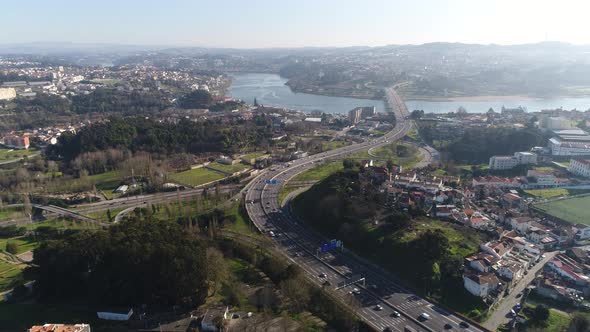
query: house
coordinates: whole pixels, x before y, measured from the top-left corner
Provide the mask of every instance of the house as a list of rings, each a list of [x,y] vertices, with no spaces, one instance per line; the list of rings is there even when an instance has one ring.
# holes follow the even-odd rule
[[[308,153],[303,151],[297,151],[293,153],[291,157],[293,159],[299,159],[304,158],[308,156]]]
[[[575,240],[578,241],[586,240],[590,239],[590,226],[582,224],[579,224],[574,227],[578,230],[577,231],[575,236]]]
[[[491,241],[484,244],[480,245],[480,247],[484,252],[488,253],[497,258],[500,259],[510,252],[512,250],[512,246],[509,242],[503,241]]]
[[[465,265],[479,272],[484,273],[491,272],[494,265],[499,262],[498,258],[486,253],[479,252],[479,253],[474,254],[465,258]]]
[[[542,188],[555,187],[560,185],[563,183],[555,175],[553,170],[529,170],[527,172],[528,188]]]
[[[464,286],[467,291],[476,296],[483,297],[489,296],[491,292],[497,289],[501,284],[500,280],[492,273],[465,273],[463,276]]]
[[[515,218],[510,218],[510,224],[513,230],[514,230],[521,234],[526,234],[531,226],[533,222],[532,218],[528,217],[513,217]]]
[[[110,309],[101,311],[97,311],[97,314],[98,318],[106,320],[126,321],[128,321],[133,314],[133,309],[131,308],[112,308],[114,309]]]
[[[560,254],[557,255],[551,260],[546,264],[546,268],[560,276],[566,280],[574,283],[577,285],[588,285],[590,278],[583,274],[583,267],[576,262],[572,259],[564,255]]]
[[[469,226],[476,229],[484,229],[488,227],[492,222],[488,217],[483,214],[479,212],[474,212],[469,219]]]
[[[566,255],[571,258],[580,263],[585,264],[586,264],[590,263],[590,255],[589,257],[588,251],[584,250],[583,249],[574,247],[566,250]]]
[[[6,147],[10,148],[19,149],[28,149],[30,145],[29,137],[27,136],[17,136],[11,135],[13,136],[7,136],[3,138],[3,143]]]
[[[489,169],[494,170],[504,170],[511,169],[519,165],[533,164],[537,164],[537,154],[530,152],[515,152],[513,156],[492,156],[489,161]]]
[[[435,207],[434,216],[442,218],[446,218],[451,216],[456,207],[455,205],[436,205]]]
[[[90,325],[86,324],[73,324],[69,325],[63,324],[46,324],[38,326],[33,326],[26,331],[29,332],[91,332]]]
[[[503,206],[508,209],[523,209],[525,205],[524,206],[524,201],[522,197],[517,194],[511,193],[507,193],[503,195],[502,200]]]
[[[116,193],[123,193],[127,192],[128,188],[128,185],[122,185],[118,187],[113,191]]]
[[[515,261],[507,260],[502,260],[499,264],[497,271],[498,275],[505,278],[509,280],[516,281],[520,280],[524,274],[525,268],[523,264]]]

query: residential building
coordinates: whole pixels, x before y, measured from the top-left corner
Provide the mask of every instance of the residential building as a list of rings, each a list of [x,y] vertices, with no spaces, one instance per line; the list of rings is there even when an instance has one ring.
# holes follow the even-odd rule
[[[498,275],[505,278],[509,280],[516,281],[520,280],[524,274],[525,268],[523,264],[515,261],[509,260],[502,260],[499,264],[497,271]]]
[[[10,100],[16,98],[16,90],[13,88],[0,88],[0,100]]]
[[[489,161],[489,169],[494,170],[504,170],[511,169],[519,165],[533,164],[537,164],[537,154],[530,152],[517,152],[512,156],[492,156]]]
[[[512,250],[512,245],[509,243],[505,241],[491,241],[484,244],[480,245],[480,248],[485,252],[499,259],[501,259],[502,258]]]
[[[553,170],[528,170],[527,173],[527,177],[528,183],[527,187],[532,188],[539,188],[556,187],[565,183],[558,178],[557,178]]]
[[[3,138],[3,144],[8,147],[10,148],[21,149],[28,149],[30,145],[29,137],[27,136],[7,136]]]
[[[465,265],[479,272],[483,273],[492,272],[492,267],[499,262],[498,258],[490,254],[480,252],[475,254],[474,254],[465,258]]]
[[[482,186],[486,187],[507,188],[520,188],[522,185],[517,178],[508,178],[492,176],[486,176],[482,177],[474,177],[472,181],[473,187]]]
[[[554,137],[549,140],[549,148],[553,156],[583,156],[590,155],[590,137],[574,137],[566,139],[559,137]]]
[[[492,291],[496,290],[500,285],[500,280],[492,273],[470,273],[468,272],[463,275],[464,287],[472,294],[476,296],[483,297],[488,297]]]
[[[554,272],[558,275],[566,280],[576,284],[577,285],[586,285],[589,283],[590,279],[589,277],[583,274],[583,267],[572,259],[564,255],[560,254],[556,256],[546,264],[546,268]]]
[[[91,332],[90,325],[86,324],[74,324],[70,325],[62,324],[43,324],[45,325],[33,326],[26,331],[29,332]]]
[[[570,168],[569,166],[568,171],[576,175],[588,178],[590,178],[590,159],[571,159],[570,164]]]
[[[376,115],[376,108],[373,106],[369,106],[365,107],[358,107],[350,111],[349,112],[349,120],[352,124],[356,124],[362,120],[372,116]]]
[[[524,216],[526,217],[518,217],[510,218],[510,224],[513,230],[514,230],[523,235],[527,233],[532,224],[533,220],[529,217]]]

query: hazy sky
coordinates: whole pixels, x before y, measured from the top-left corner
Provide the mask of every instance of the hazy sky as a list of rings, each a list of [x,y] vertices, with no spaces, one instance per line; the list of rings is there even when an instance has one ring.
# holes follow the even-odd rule
[[[358,45],[413,44],[440,41],[509,44],[556,40],[578,44],[590,44],[590,30],[587,19],[590,8],[590,0],[297,0],[102,0],[98,1],[74,0],[21,0],[15,1],[3,1],[0,28],[0,43],[11,43],[45,41],[135,44],[250,48],[259,47],[344,46]]]

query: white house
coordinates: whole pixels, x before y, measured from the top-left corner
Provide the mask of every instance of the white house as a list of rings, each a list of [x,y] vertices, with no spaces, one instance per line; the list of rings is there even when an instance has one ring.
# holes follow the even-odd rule
[[[513,218],[510,218],[510,224],[512,228],[516,231],[521,234],[526,234],[531,226],[533,221],[530,217],[517,217]]]
[[[479,274],[471,273],[467,273],[463,275],[464,285],[465,289],[475,296],[483,297],[487,297],[491,292],[499,287],[500,281],[493,273],[485,273]]]
[[[511,261],[503,260],[500,264],[497,270],[498,275],[507,279],[515,281],[519,280],[522,278],[525,268],[521,263],[515,261]]]

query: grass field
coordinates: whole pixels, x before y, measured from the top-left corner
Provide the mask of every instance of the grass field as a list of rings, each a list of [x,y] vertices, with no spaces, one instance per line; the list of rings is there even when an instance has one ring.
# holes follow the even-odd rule
[[[243,159],[248,160],[255,159],[265,155],[267,154],[264,152],[252,152],[247,154],[242,157]]]
[[[3,208],[5,209],[0,209],[0,220],[9,220],[17,218],[23,217],[24,215],[21,208]]]
[[[78,221],[74,221],[66,220],[62,218],[57,218],[59,219],[54,219],[41,222],[37,222],[32,224],[29,224],[22,226],[29,230],[33,230],[40,227],[48,227],[61,230],[67,229],[82,230],[86,230],[97,229],[101,227],[93,223],[89,223]]]
[[[187,185],[192,186],[197,186],[206,183],[224,178],[223,175],[214,171],[203,168],[197,168],[170,175],[170,178],[174,181]]]
[[[6,248],[6,244],[9,242],[16,243],[18,247],[18,252],[19,254],[33,249],[38,245],[38,242],[34,241],[35,240],[31,237],[27,236],[21,236],[23,237],[19,237],[7,239],[0,239],[0,249],[5,250]]]
[[[330,141],[328,142],[323,142],[322,145],[322,150],[325,151],[336,149],[347,145],[347,143],[343,141]]]
[[[525,193],[540,199],[550,199],[565,196],[569,196],[586,193],[590,191],[586,190],[582,190],[557,188],[552,188],[550,189],[539,189],[525,190]]]
[[[12,289],[23,281],[22,271],[26,266],[23,264],[11,264],[4,261],[0,260],[0,292]],[[0,313],[0,317],[4,317],[1,315]]]
[[[590,226],[590,220],[588,212],[588,206],[590,206],[590,196],[583,197],[576,197],[550,202],[537,204],[534,206],[548,214],[574,224],[581,223]]]
[[[240,163],[232,165],[227,165],[215,162],[210,164],[207,167],[227,173],[233,173],[242,171],[250,167],[248,166]]]
[[[416,165],[420,160],[420,156],[418,148],[412,145],[395,143],[371,150],[374,155],[378,157],[376,158],[387,160],[392,160],[396,164],[403,166],[405,168],[410,168]],[[398,157],[397,150],[397,146],[402,146],[406,148],[404,155]]]
[[[343,169],[343,165],[342,161],[332,161],[315,167],[304,172],[295,177],[290,181],[318,181],[323,179]]]
[[[86,176],[87,177],[72,179],[60,179],[54,182],[48,183],[47,188],[48,192],[53,193],[58,193],[77,192],[87,190],[91,190],[94,185],[97,190],[101,190],[106,193],[115,189],[119,186],[124,179],[124,175],[119,171],[110,171],[104,173]]]
[[[28,156],[38,151],[33,149],[21,150],[16,150],[10,149],[0,148],[0,162],[3,161],[7,161],[21,158],[25,156]]]

